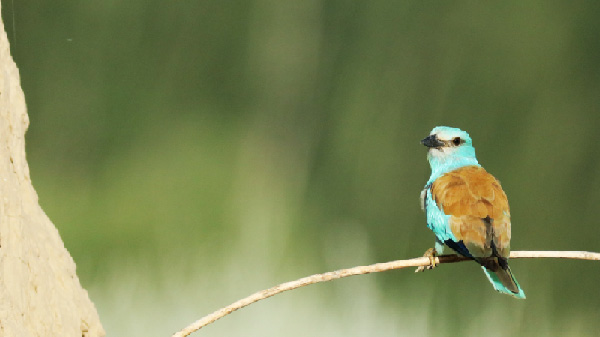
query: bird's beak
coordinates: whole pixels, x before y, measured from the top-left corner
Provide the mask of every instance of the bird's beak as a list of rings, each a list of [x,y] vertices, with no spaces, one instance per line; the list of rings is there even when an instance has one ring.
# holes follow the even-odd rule
[[[438,148],[443,146],[444,144],[443,142],[439,140],[435,134],[432,134],[422,140],[421,141],[422,144],[430,148]]]

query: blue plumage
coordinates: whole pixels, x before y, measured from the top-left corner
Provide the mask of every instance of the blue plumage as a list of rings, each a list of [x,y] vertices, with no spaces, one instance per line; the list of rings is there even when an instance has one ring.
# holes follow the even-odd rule
[[[523,291],[508,267],[508,258],[510,251],[510,213],[506,196],[497,180],[483,169],[478,163],[470,136],[462,130],[448,127],[437,127],[421,142],[429,148],[428,157],[432,172],[421,196],[423,205],[427,218],[427,225],[436,236],[435,253],[440,254],[455,253],[472,258],[482,265],[484,271],[496,290],[520,298],[525,298]]]

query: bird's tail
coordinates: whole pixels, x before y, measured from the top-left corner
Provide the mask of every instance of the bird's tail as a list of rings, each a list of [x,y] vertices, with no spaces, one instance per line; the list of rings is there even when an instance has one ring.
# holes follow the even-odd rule
[[[502,268],[503,267],[498,268],[494,271],[489,270],[483,266],[482,267],[492,285],[493,285],[494,289],[501,293],[507,294],[520,299],[525,299],[526,297],[524,293],[519,284],[512,274],[510,269],[506,264],[506,269]]]

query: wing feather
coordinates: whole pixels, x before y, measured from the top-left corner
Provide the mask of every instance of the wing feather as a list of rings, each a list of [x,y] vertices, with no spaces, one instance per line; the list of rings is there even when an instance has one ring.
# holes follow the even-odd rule
[[[457,240],[462,241],[473,256],[477,257],[492,256],[494,248],[501,257],[508,257],[510,250],[510,213],[507,198],[498,180],[479,166],[466,166],[447,173],[436,180],[431,187],[433,199],[441,210],[447,215],[451,215],[450,222],[450,227]],[[491,225],[491,230],[487,229]]]

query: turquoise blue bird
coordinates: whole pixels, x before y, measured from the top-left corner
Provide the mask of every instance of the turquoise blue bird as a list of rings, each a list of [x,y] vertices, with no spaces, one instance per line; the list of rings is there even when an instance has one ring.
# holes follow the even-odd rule
[[[457,128],[441,126],[434,128],[429,135],[420,142],[428,148],[427,156],[431,169],[431,175],[421,195],[422,207],[426,213],[427,225],[435,234],[435,247],[426,251],[426,256],[445,255],[454,253],[471,258],[480,264],[487,277],[497,291],[522,299],[526,296],[508,266],[510,251],[511,230],[510,213],[507,197],[498,180],[483,169],[477,160],[471,138],[468,133]],[[433,264],[420,270],[434,268]]]

